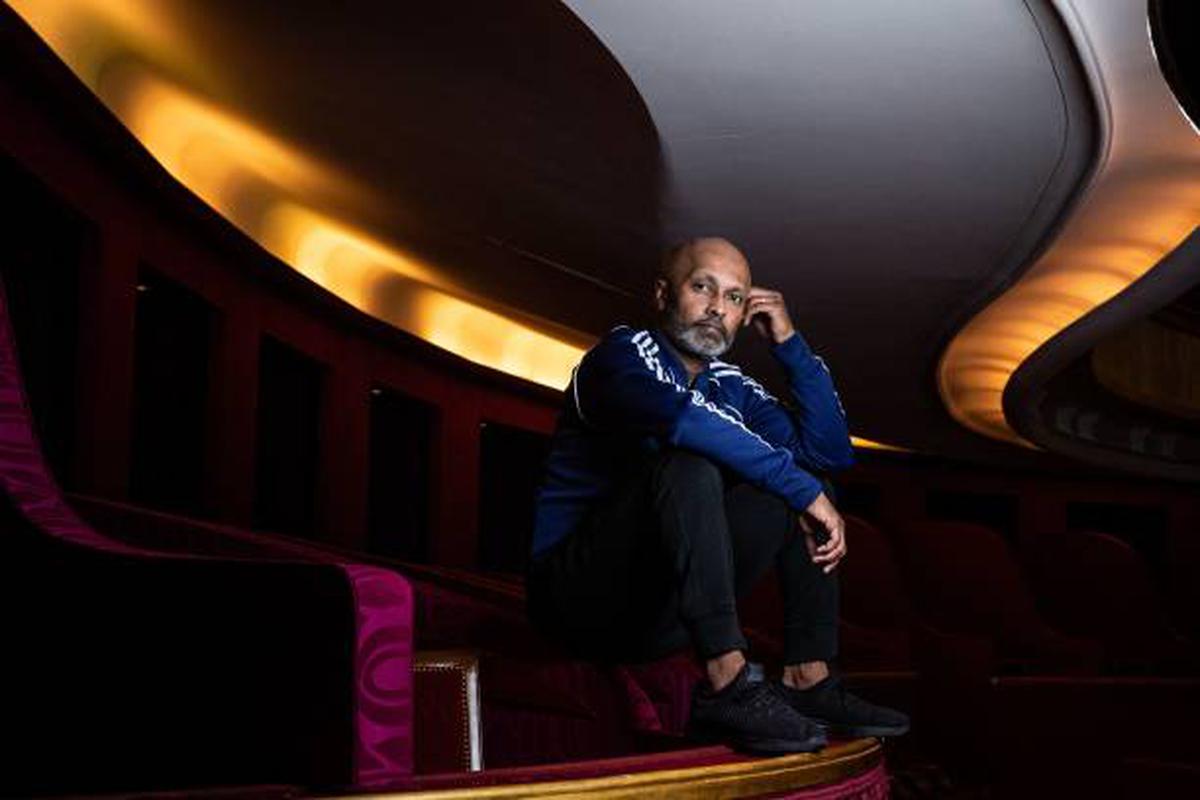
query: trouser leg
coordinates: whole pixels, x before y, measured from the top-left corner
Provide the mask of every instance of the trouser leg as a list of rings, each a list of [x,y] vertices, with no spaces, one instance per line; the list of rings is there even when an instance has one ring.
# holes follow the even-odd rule
[[[736,615],[733,556],[723,502],[724,494],[721,473],[710,461],[686,451],[670,450],[647,461],[590,514],[574,532],[531,567],[528,582],[531,617],[548,633],[589,657],[619,660],[654,658],[692,643],[703,659],[746,646]]]
[[[784,608],[784,657],[787,664],[834,659],[837,652],[838,588],[836,573],[825,574],[811,559],[803,534],[797,529],[796,514],[778,497],[745,483],[739,483],[728,490],[725,503],[734,553],[737,593],[739,597],[747,593],[772,566],[776,567]]]
[[[795,515],[780,498],[741,482],[727,488],[719,470],[708,460],[685,451],[669,451],[643,464],[567,538],[531,568],[528,585],[531,616],[551,635],[589,657],[615,660],[653,658],[692,642],[701,658],[747,647],[737,619],[735,597],[745,593],[773,565],[777,569],[784,601],[785,656],[787,663],[831,659],[836,653],[837,615],[837,581],[813,563],[802,536],[796,534]]]

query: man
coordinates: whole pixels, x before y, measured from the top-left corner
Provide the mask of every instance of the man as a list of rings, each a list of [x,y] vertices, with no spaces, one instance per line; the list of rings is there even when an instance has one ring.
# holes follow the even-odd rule
[[[827,368],[795,331],[781,293],[752,286],[748,261],[728,240],[703,237],[670,250],[654,285],[656,329],[616,328],[585,355],[572,376],[539,495],[528,587],[530,615],[541,630],[586,656],[611,661],[653,658],[690,644],[704,661],[707,681],[693,696],[691,725],[694,733],[762,753],[810,751],[825,745],[826,736],[897,735],[908,729],[905,714],[869,704],[845,691],[828,667],[836,653],[837,587],[834,570],[847,551],[844,523],[815,475],[851,465],[853,457],[844,415]],[[767,681],[748,666],[734,600],[773,564],[779,573],[784,601],[785,666],[780,681]],[[740,328],[752,325],[767,338],[789,381],[796,408],[794,415],[737,367],[721,360]]]

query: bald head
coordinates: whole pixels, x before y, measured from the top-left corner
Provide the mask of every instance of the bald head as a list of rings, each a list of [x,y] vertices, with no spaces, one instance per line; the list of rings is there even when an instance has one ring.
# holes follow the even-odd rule
[[[719,264],[730,267],[744,275],[744,281],[747,286],[751,283],[749,265],[744,255],[728,240],[718,237],[698,237],[683,242],[672,247],[665,253],[658,276],[673,286],[677,285],[700,266]]]

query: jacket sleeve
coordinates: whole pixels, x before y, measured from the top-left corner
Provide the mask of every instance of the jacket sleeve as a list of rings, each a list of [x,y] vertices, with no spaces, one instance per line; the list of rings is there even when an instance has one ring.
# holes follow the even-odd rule
[[[744,412],[747,426],[778,447],[782,447],[792,452],[798,465],[815,472],[827,472],[846,468],[854,464],[854,455],[844,412],[830,373],[823,360],[814,354],[798,332],[772,349],[785,372],[797,411],[791,413],[752,379],[742,376],[747,391]]]
[[[708,401],[700,392],[684,388],[671,379],[657,358],[658,346],[647,332],[620,327],[587,353],[573,375],[571,390],[578,415],[585,425],[600,432],[629,433],[654,436],[671,445],[694,451],[746,478],[750,482],[785,499],[797,511],[805,510],[822,490],[822,485],[813,475],[798,466],[791,452],[772,444],[743,424],[736,416]]]

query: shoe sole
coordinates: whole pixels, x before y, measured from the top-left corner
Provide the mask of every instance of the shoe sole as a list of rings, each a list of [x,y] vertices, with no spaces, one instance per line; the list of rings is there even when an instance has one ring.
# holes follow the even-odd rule
[[[821,725],[827,729],[830,735],[840,738],[886,737],[901,736],[908,732],[910,726],[840,726],[817,720]]]
[[[740,751],[761,755],[780,755],[793,753],[814,752],[825,747],[829,741],[824,734],[818,734],[802,740],[752,737],[739,737],[725,733],[693,728],[688,732],[689,738],[703,744],[723,744]]]
[[[795,753],[814,752],[824,748],[828,742],[824,736],[815,736],[805,740],[765,739],[742,738],[732,740],[731,745],[734,749],[754,754],[767,755],[779,755]]]

